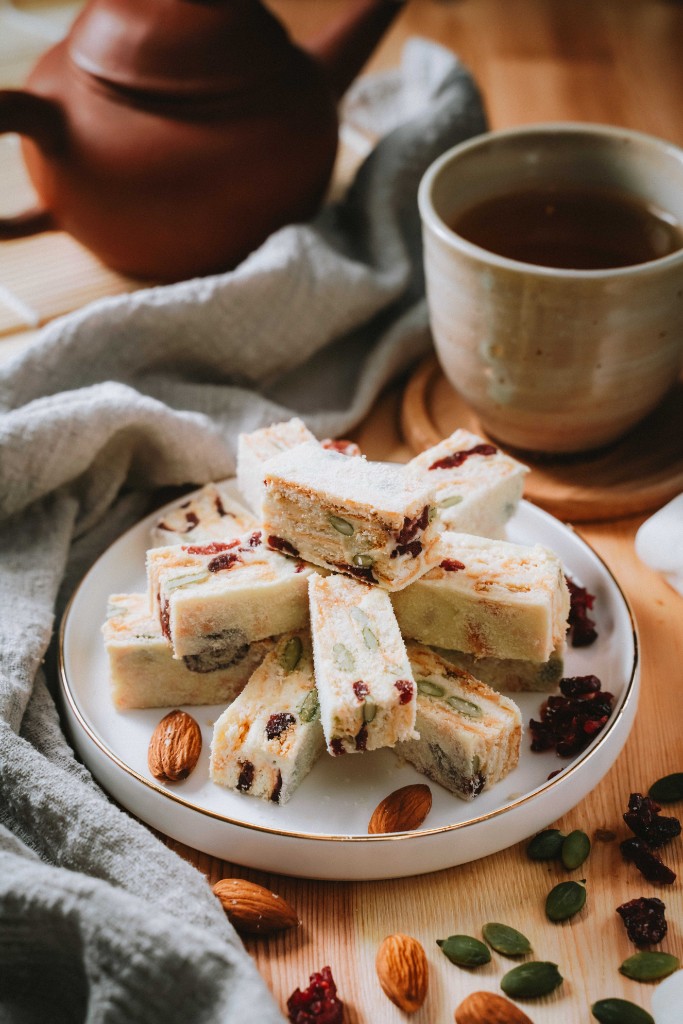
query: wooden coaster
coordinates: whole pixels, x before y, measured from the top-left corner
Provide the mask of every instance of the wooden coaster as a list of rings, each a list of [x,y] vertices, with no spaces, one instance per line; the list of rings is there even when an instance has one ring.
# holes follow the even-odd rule
[[[600,451],[560,457],[533,455],[509,451],[532,468],[526,479],[525,497],[564,521],[596,521],[620,518],[656,509],[683,490],[683,381],[679,381],[673,392],[648,418],[621,440]],[[430,356],[416,367],[404,391],[401,416],[402,431],[408,444],[417,453],[437,443],[460,427],[486,437],[477,415],[447,381],[435,356]]]

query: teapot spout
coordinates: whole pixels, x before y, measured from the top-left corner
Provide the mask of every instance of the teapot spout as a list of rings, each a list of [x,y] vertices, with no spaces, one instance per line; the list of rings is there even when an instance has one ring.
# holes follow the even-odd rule
[[[334,95],[340,98],[360,71],[403,6],[403,0],[353,0],[346,15],[325,29],[316,37],[305,45],[305,50],[323,66]]]

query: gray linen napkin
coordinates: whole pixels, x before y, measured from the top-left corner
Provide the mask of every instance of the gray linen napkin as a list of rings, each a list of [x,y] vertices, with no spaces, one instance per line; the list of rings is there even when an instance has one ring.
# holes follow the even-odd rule
[[[201,874],[167,849],[143,826],[113,805],[75,759],[60,730],[55,704],[51,640],[57,616],[76,581],[104,548],[146,510],[154,488],[223,478],[233,471],[237,433],[297,413],[319,437],[346,431],[367,412],[382,385],[429,348],[415,189],[426,166],[447,147],[486,128],[482,105],[469,75],[451,53],[422,40],[409,42],[399,71],[357,83],[346,107],[359,111],[361,127],[373,127],[373,102],[383,136],[364,162],[349,193],[310,223],[283,228],[233,272],[101,301],[47,327],[34,349],[0,370],[0,981],[0,1021],[25,1024],[240,1022],[272,1023],[283,1018]]]

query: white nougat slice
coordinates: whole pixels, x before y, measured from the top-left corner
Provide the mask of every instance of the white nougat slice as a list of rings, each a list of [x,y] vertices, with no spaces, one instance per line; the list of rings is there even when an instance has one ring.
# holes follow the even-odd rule
[[[339,575],[323,577],[313,573],[309,581],[311,627],[321,719],[329,753],[336,755],[393,746],[397,741],[414,735],[415,717],[415,686],[406,652],[387,593]]]
[[[299,418],[294,417],[288,421],[277,423],[248,433],[243,432],[238,435],[237,469],[237,484],[240,492],[252,510],[260,517],[263,492],[263,466],[272,456],[307,442],[316,442],[315,436]]]
[[[226,481],[208,484],[159,517],[151,529],[151,547],[179,544],[194,544],[217,540],[230,540],[258,526],[256,517],[232,497]]]
[[[422,575],[432,565],[431,552],[438,535],[432,523],[431,507],[432,489],[403,466],[369,462],[364,458],[349,458],[315,444],[306,444],[271,459],[264,467],[263,529],[269,544],[277,549],[295,553],[313,563],[392,590],[401,589]]]
[[[551,692],[556,689],[564,673],[564,658],[562,652],[555,650],[547,661],[541,662],[518,659],[502,659],[487,657],[478,658],[471,654],[438,647],[437,653],[456,666],[472,674],[476,678],[497,690],[516,692]]]
[[[278,638],[277,644],[252,675],[242,692],[215,723],[210,758],[210,777],[213,782],[249,795],[282,804],[287,801],[323,751],[325,744],[320,720],[309,636],[302,632]]]
[[[477,435],[463,429],[458,429],[446,439],[416,456],[408,463],[408,467],[430,481],[435,488],[435,505],[440,523],[444,529],[496,538],[504,537],[505,525],[514,513],[522,496],[527,467]]]
[[[161,707],[183,705],[225,704],[233,700],[271,647],[273,641],[265,640],[241,647],[232,657],[189,657],[185,659],[174,659],[169,641],[162,634],[158,618],[150,614],[147,594],[120,594],[109,597],[107,617],[102,629],[109,666],[111,692],[114,705],[119,709]]]
[[[465,652],[480,658],[488,657],[546,662],[554,652],[563,654],[569,609],[569,594],[561,562],[555,553],[541,545],[527,546],[447,531],[441,537],[438,547],[438,564],[411,587],[391,597],[403,636],[431,646]]]
[[[498,693],[466,672],[446,662],[434,652],[418,645],[408,644],[408,651],[417,687],[417,708],[416,727],[420,737],[398,743],[394,749],[398,756],[410,762],[416,769],[464,800],[471,800],[506,776],[518,763],[522,731],[521,712],[511,699]]]
[[[158,615],[163,635],[171,642],[175,658],[197,656],[201,657],[229,655],[247,644],[289,631],[305,628],[308,622],[307,578],[314,570],[299,559],[287,558],[263,545],[261,531],[255,531],[231,542],[214,542],[203,545],[185,545],[153,549],[147,552],[147,571],[150,600]]]

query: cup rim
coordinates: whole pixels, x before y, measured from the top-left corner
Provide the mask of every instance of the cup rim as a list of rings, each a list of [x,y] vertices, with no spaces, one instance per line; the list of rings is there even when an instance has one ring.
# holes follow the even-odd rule
[[[592,280],[633,276],[683,262],[683,247],[671,253],[643,262],[620,267],[597,269],[576,269],[552,267],[546,265],[526,262],[497,254],[468,240],[448,226],[436,211],[431,199],[431,194],[436,178],[455,157],[499,139],[557,133],[568,135],[596,135],[604,138],[625,139],[644,144],[671,155],[683,165],[683,148],[672,142],[651,134],[619,126],[592,122],[551,121],[525,124],[482,132],[453,146],[438,156],[424,172],[418,187],[418,207],[422,223],[451,247],[455,246],[469,256],[493,266],[515,272],[573,280],[588,279]]]

